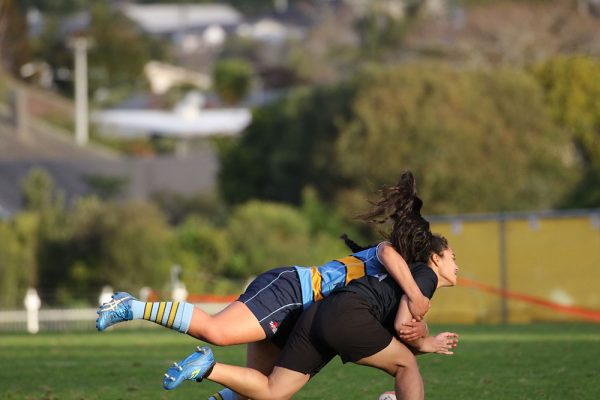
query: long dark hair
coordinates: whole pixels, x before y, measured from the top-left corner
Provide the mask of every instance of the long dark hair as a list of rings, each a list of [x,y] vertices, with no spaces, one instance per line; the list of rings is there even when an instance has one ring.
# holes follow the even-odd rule
[[[403,257],[407,263],[419,261],[427,262],[431,251],[431,241],[432,235],[428,221],[421,216],[422,200],[417,196],[415,180],[411,171],[404,171],[401,176],[399,182],[394,186],[386,186],[379,191],[379,198],[373,203],[373,210],[358,217],[372,224],[380,224],[392,223],[392,228],[390,232],[380,231],[392,245]]]

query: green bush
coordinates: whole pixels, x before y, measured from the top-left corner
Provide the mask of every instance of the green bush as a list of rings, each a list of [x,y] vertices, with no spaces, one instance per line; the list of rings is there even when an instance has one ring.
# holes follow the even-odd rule
[[[226,59],[218,62],[215,67],[214,74],[214,88],[224,102],[228,104],[235,104],[242,100],[248,93],[252,82],[253,70],[251,64],[241,59]]]
[[[169,283],[169,272],[172,262],[168,256],[168,248],[171,234],[162,214],[154,207],[146,203],[131,202],[121,203],[103,203],[94,198],[80,199],[69,217],[64,236],[49,238],[41,245],[40,258],[42,281],[51,293],[55,302],[61,304],[72,302],[75,299],[84,299],[94,304],[102,286],[109,285],[116,289],[129,290],[136,290],[143,286],[150,286],[161,290]]]
[[[228,241],[231,246],[231,256],[226,263],[226,271],[229,276],[238,277],[245,277],[258,274],[268,269],[281,266],[300,265],[314,265],[327,261],[332,258],[339,257],[348,253],[341,240],[324,234],[311,236],[311,227],[309,221],[296,209],[286,205],[274,203],[251,201],[237,208],[233,213],[227,227]]]
[[[33,262],[33,255],[32,248],[22,241],[26,236],[22,222],[0,221],[0,308],[6,308],[13,309],[22,307],[25,293],[28,286],[32,284],[32,278],[31,274]]]

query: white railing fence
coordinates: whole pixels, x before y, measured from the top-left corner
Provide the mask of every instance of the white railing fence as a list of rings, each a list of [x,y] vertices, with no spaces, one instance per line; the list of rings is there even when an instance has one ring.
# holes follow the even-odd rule
[[[95,321],[97,317],[97,308],[87,308],[83,309],[40,309],[37,313],[38,332],[87,331],[95,330]],[[32,331],[27,319],[31,317],[27,310],[12,310],[10,311],[0,311],[0,332],[25,332],[36,333],[37,331]],[[211,314],[217,313],[230,303],[214,303],[199,303],[195,305]],[[135,329],[156,327],[158,325],[142,321],[135,321],[122,325],[119,327]]]

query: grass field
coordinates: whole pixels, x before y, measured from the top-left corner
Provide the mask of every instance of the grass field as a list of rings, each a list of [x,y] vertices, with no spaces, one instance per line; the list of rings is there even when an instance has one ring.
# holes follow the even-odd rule
[[[0,399],[79,399],[205,399],[219,387],[211,382],[196,383],[186,382],[177,390],[169,392],[162,389],[162,376],[168,365],[192,352],[197,341],[175,332],[160,329],[120,330],[103,333],[75,333],[27,335],[0,334]],[[517,326],[432,326],[431,331],[451,330],[461,334],[461,341],[454,356],[425,355],[419,358],[424,379],[427,399],[536,399],[600,400],[600,325],[537,324]],[[391,378],[377,370],[348,364],[344,366],[336,359],[297,394],[296,399],[377,399],[378,394],[393,387]],[[214,349],[217,360],[242,365],[245,354],[243,346]]]

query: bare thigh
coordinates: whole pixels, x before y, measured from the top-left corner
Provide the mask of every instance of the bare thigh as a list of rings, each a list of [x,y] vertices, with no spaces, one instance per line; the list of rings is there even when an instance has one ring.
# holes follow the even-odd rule
[[[196,307],[194,310],[188,333],[190,335],[199,339],[215,345],[227,345],[242,344],[264,340],[266,335],[258,320],[246,305],[239,301],[234,301],[223,310],[213,316]]]

